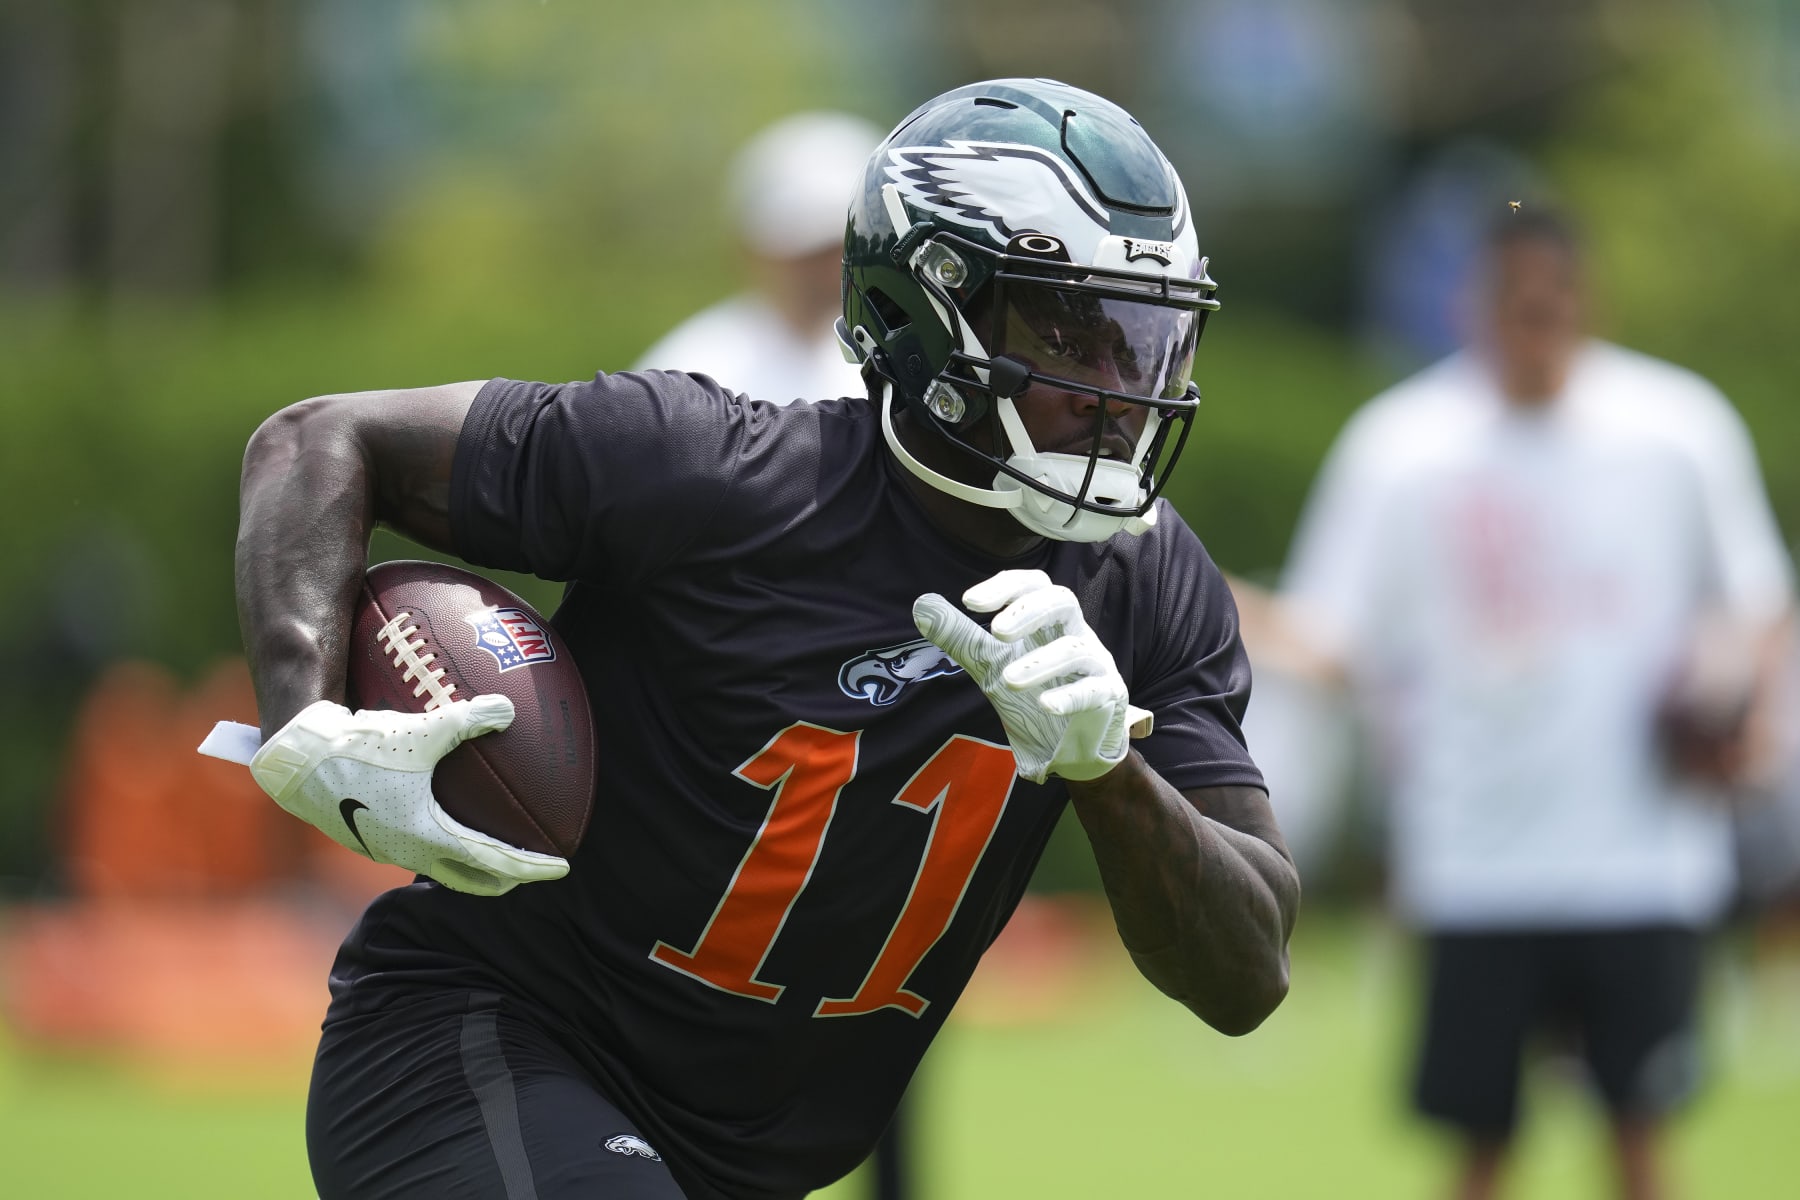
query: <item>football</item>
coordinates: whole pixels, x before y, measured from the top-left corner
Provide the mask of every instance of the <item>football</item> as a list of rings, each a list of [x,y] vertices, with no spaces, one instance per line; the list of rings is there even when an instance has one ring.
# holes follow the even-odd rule
[[[596,774],[594,725],[580,673],[559,634],[527,604],[507,589],[465,570],[431,562],[393,561],[369,568],[355,608],[347,684],[349,708],[424,712],[455,700],[490,693],[506,694],[516,707],[510,728],[468,740],[437,763],[432,789],[443,809],[463,824],[525,850],[570,857],[579,845],[592,813]]]

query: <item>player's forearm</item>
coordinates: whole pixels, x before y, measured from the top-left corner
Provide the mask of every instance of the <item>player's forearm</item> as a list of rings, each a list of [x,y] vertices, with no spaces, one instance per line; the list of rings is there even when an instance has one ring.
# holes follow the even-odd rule
[[[240,621],[256,684],[262,727],[268,735],[314,700],[342,701],[351,611],[365,569],[369,536],[377,519],[427,546],[450,549],[449,492],[460,428],[483,383],[471,381],[435,387],[317,397],[282,410],[259,427],[247,450],[241,486],[236,576]]]
[[[350,615],[364,567],[374,511],[372,486],[363,450],[345,422],[331,419],[328,401],[310,401],[275,414],[259,428],[247,448],[240,490],[240,519],[236,553],[236,587],[241,629],[255,682],[262,730],[267,737],[308,704],[323,698],[342,702]]]
[[[1255,1028],[1281,1001],[1287,990],[1287,942],[1299,904],[1299,879],[1285,853],[1269,841],[1205,816],[1133,752],[1119,768],[1098,780],[1068,785],[1073,805],[1091,841],[1120,936],[1146,978],[1223,1033],[1237,1035]],[[1254,789],[1217,789],[1220,796]]]

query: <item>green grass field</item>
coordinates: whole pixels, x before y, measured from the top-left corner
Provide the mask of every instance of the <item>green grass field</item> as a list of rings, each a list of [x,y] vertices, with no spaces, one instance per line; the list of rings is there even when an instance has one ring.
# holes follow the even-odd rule
[[[1437,1193],[1444,1165],[1441,1148],[1399,1106],[1411,963],[1404,941],[1374,923],[1318,916],[1295,939],[1293,995],[1263,1029],[1240,1041],[1218,1037],[1130,976],[1122,956],[1109,954],[1084,985],[1092,1000],[1066,1017],[1009,1027],[953,1022],[920,1076],[921,1196],[934,1200],[1175,1197],[1420,1199]],[[27,1198],[278,1198],[311,1196],[301,1143],[303,1066],[250,1079],[177,1078],[104,1061],[47,1056],[0,1044],[0,1196]],[[1764,965],[1752,972],[1721,954],[1710,995],[1713,1083],[1675,1138],[1675,1162],[1684,1200],[1800,1196],[1800,961]],[[1548,1068],[1532,1079],[1532,1115],[1511,1195],[1525,1200],[1583,1200],[1608,1194],[1595,1121],[1570,1082]],[[837,1200],[864,1194],[855,1178],[820,1194]]]

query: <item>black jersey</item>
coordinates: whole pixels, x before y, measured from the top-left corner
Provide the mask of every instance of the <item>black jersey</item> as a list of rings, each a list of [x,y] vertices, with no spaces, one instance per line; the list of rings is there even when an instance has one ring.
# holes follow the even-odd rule
[[[450,512],[456,550],[472,563],[570,581],[554,620],[580,666],[593,703],[600,758],[596,812],[568,876],[488,900],[421,883],[378,898],[346,944],[335,971],[333,1021],[426,989],[469,986],[500,993],[563,1041],[667,1159],[692,1197],[796,1197],[851,1170],[875,1142],[926,1047],[1016,904],[1066,799],[1062,784],[1019,780],[998,718],[976,685],[913,627],[915,597],[932,590],[953,598],[1003,567],[1038,567],[1073,590],[1156,731],[1137,748],[1174,787],[1262,783],[1238,730],[1250,683],[1229,591],[1196,538],[1166,505],[1150,533],[1093,544],[1047,542],[1019,560],[988,559],[939,535],[900,480],[871,405],[859,399],[778,407],[733,396],[705,377],[648,371],[555,386],[495,379],[477,397],[457,445]]]

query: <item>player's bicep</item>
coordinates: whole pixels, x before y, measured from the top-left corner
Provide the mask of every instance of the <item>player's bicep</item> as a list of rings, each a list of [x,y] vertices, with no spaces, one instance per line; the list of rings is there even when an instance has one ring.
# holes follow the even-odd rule
[[[427,388],[361,393],[341,398],[355,413],[358,438],[368,461],[376,520],[427,546],[446,551],[451,549],[450,511],[452,470],[459,436],[470,408],[485,381],[472,381]]]

